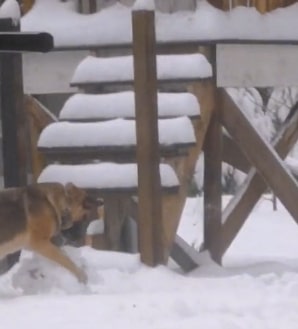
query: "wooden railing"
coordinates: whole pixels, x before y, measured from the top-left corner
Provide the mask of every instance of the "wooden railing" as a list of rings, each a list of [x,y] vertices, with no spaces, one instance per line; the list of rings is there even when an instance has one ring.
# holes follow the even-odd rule
[[[218,8],[224,10],[229,10],[232,8],[239,6],[246,6],[253,7],[257,8],[259,12],[264,13],[265,13],[278,8],[283,7],[289,6],[297,2],[295,1],[297,0],[208,0],[209,3]]]

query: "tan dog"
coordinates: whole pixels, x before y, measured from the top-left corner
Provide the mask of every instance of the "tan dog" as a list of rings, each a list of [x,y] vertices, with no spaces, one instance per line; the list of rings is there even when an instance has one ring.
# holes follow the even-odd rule
[[[62,230],[71,227],[74,223],[83,219],[88,213],[94,200],[83,190],[70,183],[65,186],[58,183],[41,183],[18,188],[10,188],[0,191],[0,258],[19,250],[24,249],[29,249],[61,265],[75,275],[80,282],[87,282],[87,277],[83,270],[79,269],[60,249],[51,242],[51,238],[57,234]]]

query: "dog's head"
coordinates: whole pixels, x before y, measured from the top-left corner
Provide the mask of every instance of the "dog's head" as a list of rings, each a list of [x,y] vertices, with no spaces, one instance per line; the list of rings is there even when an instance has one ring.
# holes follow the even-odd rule
[[[90,215],[91,211],[103,204],[102,200],[95,197],[89,194],[83,189],[79,188],[72,183],[67,183],[65,187],[67,198],[68,204],[68,208],[70,212],[72,220],[75,223],[82,220],[86,219]]]
[[[76,245],[78,243],[84,238],[86,231],[87,226],[92,219],[92,215],[99,207],[103,205],[103,200],[95,197],[83,189],[78,187],[72,183],[67,183],[64,188],[64,198],[59,198],[60,205],[60,209],[63,209],[61,215],[61,229],[60,234],[55,237],[54,242],[59,245],[64,244],[72,244]]]

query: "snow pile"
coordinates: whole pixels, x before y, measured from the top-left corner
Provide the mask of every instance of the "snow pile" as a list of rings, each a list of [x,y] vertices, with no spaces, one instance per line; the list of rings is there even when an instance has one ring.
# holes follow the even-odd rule
[[[135,118],[135,97],[134,92],[130,91],[126,92],[122,92],[106,94],[100,94],[96,95],[92,94],[76,94],[72,96],[66,101],[59,114],[59,120],[74,120],[111,119],[116,117],[123,118]],[[201,113],[197,99],[193,94],[187,93],[158,93],[158,113],[159,117],[186,116],[197,116]]]
[[[57,265],[29,252],[23,252],[21,260],[11,271],[0,277],[0,293],[1,323],[4,328],[15,329],[24,328],[35,328],[42,323],[44,329],[56,328],[89,329],[96,329],[99,325],[106,329],[123,328],[142,329],[168,329],[189,328],[238,329],[265,328],[278,329],[282,328],[297,329],[298,285],[298,264],[296,251],[298,247],[298,227],[279,203],[276,213],[265,197],[257,206],[226,255],[224,269],[213,263],[206,252],[200,255],[200,267],[188,274],[181,274],[173,264],[167,267],[161,266],[150,268],[141,264],[138,255],[93,250],[89,247],[75,248],[67,247],[63,249],[78,265],[84,268],[88,275],[89,281],[86,286],[80,284],[65,270]],[[188,199],[178,232],[189,242],[198,243],[202,222],[202,198]],[[229,201],[224,197],[224,204]]]
[[[156,13],[156,32],[158,41],[213,39],[219,39],[223,38],[234,39],[297,39],[298,35],[298,3],[287,8],[275,10],[262,16],[255,8],[238,7],[228,12],[221,11],[213,7],[205,0],[198,1],[197,9],[193,12],[182,11],[170,14]],[[83,45],[105,45],[131,43],[132,39],[131,13],[133,9],[118,3],[91,15],[83,15],[75,12],[75,1],[64,2],[57,0],[37,0],[34,8],[22,18],[22,31],[45,31],[51,33],[54,37],[56,47]]]
[[[127,146],[136,145],[136,135],[135,122],[130,120],[118,119],[102,122],[82,123],[56,122],[49,125],[44,129],[40,135],[38,142],[38,147],[50,148],[51,147],[72,147],[95,146]],[[161,145],[184,144],[195,143],[195,137],[192,124],[189,118],[185,117],[181,117],[179,118],[158,120],[159,128],[159,141]]]
[[[21,15],[20,7],[17,1],[15,0],[7,0],[1,5],[0,10],[0,18],[12,18],[14,21],[16,23],[20,21]]]
[[[154,0],[136,0],[133,6],[133,10],[154,10],[155,8],[155,4]]]
[[[120,82],[133,81],[134,77],[133,60],[133,56],[124,56],[105,58],[101,58],[92,56],[88,56],[81,61],[77,67],[71,80],[71,84],[74,85],[87,83]],[[194,79],[195,80],[201,78],[208,78],[212,76],[212,69],[210,64],[202,54],[194,54],[190,55],[157,55],[157,76],[158,80]]]
[[[80,187],[85,188],[105,189],[114,188],[136,188],[138,185],[137,164],[126,164],[104,163],[96,163],[94,164],[70,165],[65,165],[53,164],[46,167],[41,173],[38,179],[38,182],[59,182],[65,185],[66,183],[71,182]],[[161,185],[165,187],[171,187],[178,186],[179,182],[173,169],[169,165],[161,164],[160,169]]]

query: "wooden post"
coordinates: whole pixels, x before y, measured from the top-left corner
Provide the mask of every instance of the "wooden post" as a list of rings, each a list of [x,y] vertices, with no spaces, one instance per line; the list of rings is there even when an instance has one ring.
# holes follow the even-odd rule
[[[40,134],[45,127],[49,124],[57,120],[57,118],[44,107],[38,100],[31,96],[26,95],[25,98],[25,111],[28,118],[28,122],[30,135],[29,137],[30,146],[31,166],[33,181],[36,182],[41,172],[44,168],[46,164],[46,160],[44,155],[38,151],[37,146],[38,141]]]
[[[222,149],[222,130],[220,120],[220,105],[219,94],[215,85],[216,63],[215,48],[213,48],[211,56],[211,62],[213,65],[214,76],[213,87],[214,107],[212,111],[212,116],[207,131],[204,147],[204,229],[204,247],[209,250],[212,258],[219,263],[221,262],[221,221],[222,201],[221,197],[222,191],[221,181]]]
[[[26,185],[27,179],[27,131],[26,118],[24,108],[23,82],[22,71],[22,55],[19,53],[0,53],[0,79],[1,83],[0,92],[0,101],[2,125],[3,158],[4,174],[4,183],[5,187]],[[7,32],[10,31],[19,31],[19,25],[14,25],[12,20],[5,19],[0,24],[1,31]]]
[[[142,262],[150,266],[154,266],[166,261],[163,248],[162,211],[161,202],[161,192],[159,166],[160,159],[159,152],[157,98],[156,48],[155,35],[155,18],[154,11],[140,10],[132,13],[133,37],[134,73],[135,102],[136,106],[137,159],[138,165],[138,195],[139,199],[138,206],[139,217],[138,229],[139,247]]]
[[[88,14],[95,13],[97,9],[97,7],[96,0],[79,0],[78,5],[78,11],[81,13]]]
[[[35,0],[22,0],[21,3],[22,14],[26,14],[33,6],[35,2]]]

